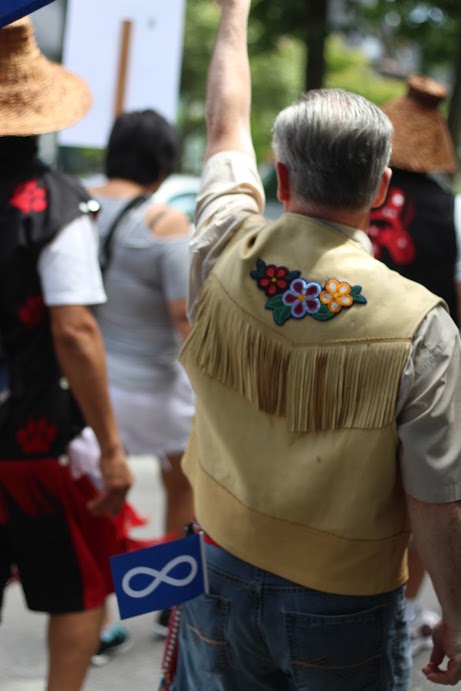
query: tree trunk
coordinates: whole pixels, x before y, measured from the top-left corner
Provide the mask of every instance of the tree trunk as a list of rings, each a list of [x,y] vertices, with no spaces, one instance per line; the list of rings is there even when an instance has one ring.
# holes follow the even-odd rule
[[[458,37],[458,44],[457,53],[455,57],[454,70],[454,79],[452,95],[449,108],[448,121],[449,128],[454,142],[459,161],[461,157],[461,30]]]
[[[326,68],[325,51],[325,45],[327,33],[327,22],[328,0],[303,0],[306,4],[306,52],[305,91],[320,88],[324,85],[324,81]]]

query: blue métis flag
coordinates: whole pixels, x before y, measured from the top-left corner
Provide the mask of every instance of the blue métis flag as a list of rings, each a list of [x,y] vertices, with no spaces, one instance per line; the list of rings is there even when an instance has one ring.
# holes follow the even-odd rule
[[[115,556],[110,559],[113,579],[121,620],[180,604],[208,591],[203,536],[199,533],[182,539]]]
[[[33,12],[50,3],[55,0],[0,0],[0,28],[1,28]]]

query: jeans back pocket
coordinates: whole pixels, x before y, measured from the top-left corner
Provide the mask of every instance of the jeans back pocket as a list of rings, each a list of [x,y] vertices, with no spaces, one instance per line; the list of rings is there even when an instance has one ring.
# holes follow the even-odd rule
[[[291,669],[298,691],[384,691],[391,688],[381,677],[384,672],[382,663],[383,653],[383,607],[376,607],[371,609],[350,614],[333,616],[292,612],[285,612],[284,617],[289,641]]]
[[[188,640],[188,647],[193,655],[199,656],[203,673],[220,673],[225,669],[228,663],[228,649],[226,632],[228,625],[230,603],[227,599],[217,595],[209,594],[204,594],[193,600],[189,601],[184,609],[184,634]]]

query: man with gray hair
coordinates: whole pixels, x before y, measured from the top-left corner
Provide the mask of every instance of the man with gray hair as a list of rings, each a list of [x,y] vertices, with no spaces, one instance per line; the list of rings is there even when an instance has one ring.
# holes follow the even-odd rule
[[[222,15],[208,78],[207,112],[208,146],[192,247],[190,313],[194,328],[180,355],[196,393],[196,417],[183,467],[192,485],[197,518],[206,535],[210,592],[184,605],[180,628],[178,665],[173,687],[175,691],[248,691],[310,689],[314,691],[408,690],[410,662],[403,590],[407,578],[406,547],[412,529],[442,606],[442,618],[434,632],[434,650],[424,672],[431,681],[449,685],[461,680],[461,412],[459,400],[460,346],[458,331],[439,298],[373,259],[367,232],[370,209],[383,202],[390,178],[389,162],[392,128],[385,114],[362,97],[337,89],[311,91],[277,117],[272,135],[279,196],[285,213],[272,224],[262,216],[264,200],[250,133],[250,78],[246,34],[250,0],[218,0]]]

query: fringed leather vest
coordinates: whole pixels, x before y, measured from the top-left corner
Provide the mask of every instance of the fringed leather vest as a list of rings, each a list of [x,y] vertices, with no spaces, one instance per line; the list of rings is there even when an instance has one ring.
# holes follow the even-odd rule
[[[296,214],[286,214],[271,226],[260,216],[249,218],[223,253],[204,286],[191,334],[180,355],[196,393],[196,417],[183,466],[193,488],[197,519],[214,540],[239,558],[307,587],[340,594],[371,594],[389,591],[406,581],[405,551],[410,531],[397,457],[396,403],[402,371],[410,352],[412,338],[425,316],[440,300],[418,284],[410,282],[369,256],[363,248],[330,226]]]

